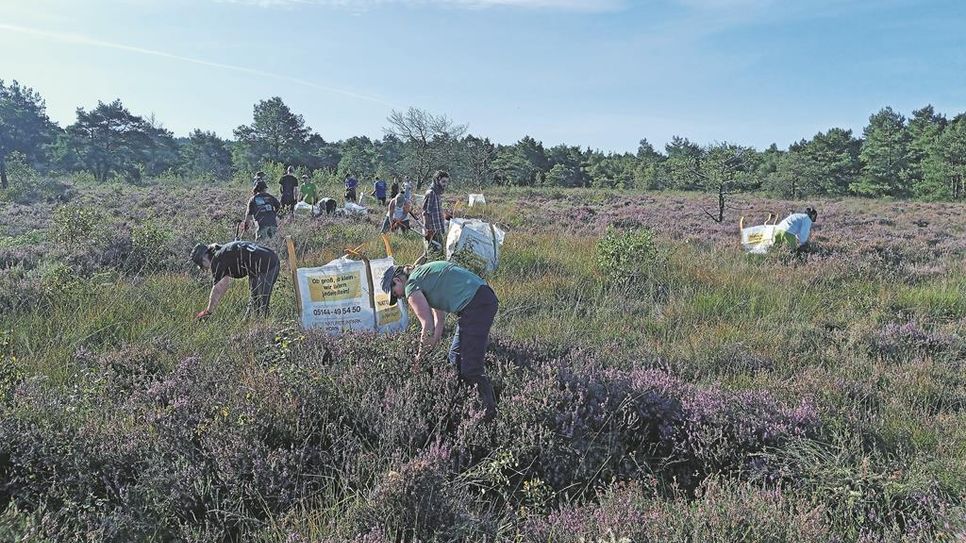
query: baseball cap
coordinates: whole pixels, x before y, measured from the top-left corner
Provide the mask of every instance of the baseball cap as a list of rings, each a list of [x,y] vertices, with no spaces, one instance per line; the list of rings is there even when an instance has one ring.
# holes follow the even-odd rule
[[[389,305],[392,306],[397,303],[397,298],[392,290],[393,283],[393,279],[398,276],[403,274],[404,270],[403,266],[391,266],[384,272],[381,283],[382,290],[390,295],[390,300]]]
[[[199,268],[203,268],[202,263],[203,259],[207,252],[207,246],[203,244],[197,243],[193,248],[191,252],[191,259]]]

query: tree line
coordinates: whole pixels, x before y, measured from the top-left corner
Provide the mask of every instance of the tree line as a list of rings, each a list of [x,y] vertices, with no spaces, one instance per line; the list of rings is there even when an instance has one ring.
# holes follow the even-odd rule
[[[117,100],[89,109],[77,108],[75,122],[63,128],[49,120],[41,94],[15,81],[7,85],[0,79],[0,182],[7,189],[7,161],[17,159],[42,172],[85,172],[98,181],[166,176],[223,180],[239,172],[252,172],[271,162],[295,166],[337,177],[352,174],[362,179],[408,177],[421,186],[436,168],[447,168],[455,178],[476,186],[501,185],[565,187],[598,187],[646,190],[716,191],[721,198],[734,191],[761,191],[792,198],[826,195],[961,200],[966,196],[966,113],[948,119],[929,105],[917,110],[908,118],[888,107],[872,115],[860,138],[849,129],[833,128],[780,149],[774,144],[763,150],[726,142],[701,145],[677,135],[660,151],[643,138],[636,153],[614,153],[564,144],[547,147],[529,135],[508,146],[468,133],[467,126],[416,108],[391,112],[381,139],[358,136],[331,143],[315,132],[277,96],[254,104],[251,123],[237,127],[229,141],[200,128],[178,138],[152,117],[137,116]]]

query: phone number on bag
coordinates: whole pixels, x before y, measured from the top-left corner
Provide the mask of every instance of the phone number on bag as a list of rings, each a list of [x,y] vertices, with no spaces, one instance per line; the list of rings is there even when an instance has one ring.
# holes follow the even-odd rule
[[[355,305],[357,306],[348,306],[336,308],[319,308],[313,310],[313,316],[337,316],[354,314],[361,312],[361,306]]]

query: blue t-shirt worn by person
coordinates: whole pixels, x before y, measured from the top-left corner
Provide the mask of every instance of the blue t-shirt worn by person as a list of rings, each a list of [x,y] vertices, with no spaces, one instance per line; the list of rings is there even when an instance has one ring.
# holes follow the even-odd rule
[[[386,197],[386,191],[387,185],[384,180],[377,180],[374,185],[374,190],[376,198],[383,199]]]

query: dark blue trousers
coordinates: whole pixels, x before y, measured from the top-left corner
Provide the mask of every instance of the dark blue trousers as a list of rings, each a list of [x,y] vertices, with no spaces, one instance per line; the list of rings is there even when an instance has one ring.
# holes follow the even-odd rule
[[[498,309],[498,300],[493,291],[487,284],[479,287],[471,301],[458,315],[458,322],[449,354],[449,361],[456,366],[461,380],[471,386],[476,386],[486,412],[487,420],[496,416],[496,402],[492,384],[485,371],[484,362],[484,355],[488,342],[489,332]]]

